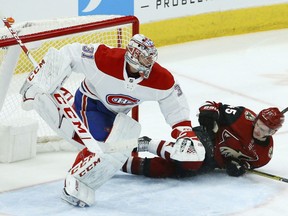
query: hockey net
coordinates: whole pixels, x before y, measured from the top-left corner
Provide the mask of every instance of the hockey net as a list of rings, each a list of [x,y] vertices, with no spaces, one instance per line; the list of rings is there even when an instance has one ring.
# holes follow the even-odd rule
[[[125,48],[127,44],[133,35],[139,32],[139,23],[137,18],[133,16],[106,16],[99,15],[95,16],[91,16],[68,18],[48,20],[34,21],[22,23],[12,25],[13,29],[17,31],[19,37],[29,50],[34,59],[39,63],[50,47],[58,49],[67,44],[76,42],[88,44],[93,43],[103,43],[110,46]],[[38,145],[42,143],[52,142],[60,139],[56,134],[39,116],[35,111],[24,111],[21,107],[21,96],[19,93],[20,88],[24,82],[29,72],[33,70],[33,66],[18,45],[16,40],[12,37],[8,29],[3,26],[0,30],[0,87],[1,91],[0,96],[0,125],[13,121],[17,122],[19,118],[25,117],[28,122],[30,119],[38,122],[37,139]],[[73,73],[64,85],[71,93],[75,92],[83,78],[82,75]],[[132,117],[138,120],[138,108],[134,108],[131,113]],[[9,49],[15,49],[14,53],[9,55]]]

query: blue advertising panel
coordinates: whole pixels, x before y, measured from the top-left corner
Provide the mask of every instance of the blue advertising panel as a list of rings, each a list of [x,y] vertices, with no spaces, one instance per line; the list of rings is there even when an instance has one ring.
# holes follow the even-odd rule
[[[92,15],[134,15],[134,0],[78,0],[78,14],[79,16]]]

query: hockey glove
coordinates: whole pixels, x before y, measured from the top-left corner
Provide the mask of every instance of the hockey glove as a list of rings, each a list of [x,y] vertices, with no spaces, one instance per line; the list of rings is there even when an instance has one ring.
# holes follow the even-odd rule
[[[241,176],[246,173],[246,170],[250,168],[250,164],[245,161],[239,161],[241,160],[234,158],[232,158],[227,160],[226,169],[226,173],[230,176],[237,177]]]
[[[205,159],[205,149],[204,147],[195,134],[194,131],[185,131],[180,134],[175,143],[172,150],[170,155],[171,159],[178,161],[186,162],[190,161],[201,162]]]
[[[214,129],[215,125],[215,124],[219,118],[219,115],[218,104],[214,102],[207,101],[207,104],[204,105],[199,108],[199,115],[198,120],[200,125],[204,127],[207,131],[210,131]]]
[[[192,131],[191,121],[182,121],[182,122],[175,124],[172,128],[171,136],[175,139],[178,139],[181,133],[185,132],[186,131]]]

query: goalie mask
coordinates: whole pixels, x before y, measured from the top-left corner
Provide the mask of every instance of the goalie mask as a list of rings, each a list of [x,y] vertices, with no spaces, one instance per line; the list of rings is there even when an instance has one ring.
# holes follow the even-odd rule
[[[146,79],[149,77],[153,65],[157,59],[158,55],[158,51],[154,45],[153,41],[140,34],[135,34],[129,42],[126,49],[125,58],[126,62],[139,72],[140,75]]]
[[[253,134],[254,137],[260,140],[272,135],[276,133],[277,130],[281,128],[284,121],[284,115],[280,112],[278,108],[274,107],[270,107],[272,108],[263,109],[258,115],[255,120],[255,124]]]

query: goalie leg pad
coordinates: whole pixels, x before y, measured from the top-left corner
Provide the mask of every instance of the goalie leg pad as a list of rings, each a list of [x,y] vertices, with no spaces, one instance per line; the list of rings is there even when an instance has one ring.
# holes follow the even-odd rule
[[[71,169],[69,173],[82,182],[86,185],[95,190],[98,188],[114,175],[122,166],[125,161],[124,162],[117,160],[117,158],[107,154],[102,154],[98,156],[93,153],[89,155],[82,160],[78,163]]]
[[[72,169],[71,169],[66,177],[65,182],[64,190],[62,198],[68,202],[74,205],[79,206],[83,205],[86,206],[91,206],[95,201],[95,190],[97,189],[114,176],[117,171],[121,168],[127,158],[122,156],[124,155],[115,153],[111,154],[104,154],[97,155],[88,151],[85,147],[78,155]]]
[[[134,147],[137,147],[138,139],[140,135],[141,129],[141,125],[136,121],[130,117],[122,113],[118,113],[113,123],[113,126],[111,131],[103,146],[101,146],[104,152],[109,152],[107,153],[115,152],[119,152],[123,153],[127,158]]]
[[[36,111],[41,117],[55,132],[59,133],[62,131],[58,131],[58,127],[60,124],[60,122],[61,118],[60,113],[57,108],[57,106],[53,101],[50,95],[44,94],[45,93],[41,94],[38,94],[35,96],[33,104],[34,108]]]
[[[73,139],[75,132],[70,122],[63,116],[55,103],[52,98],[49,94],[37,94],[34,99],[33,102],[34,109],[49,126],[51,128],[61,137],[78,148],[79,149],[83,149],[83,145]]]

